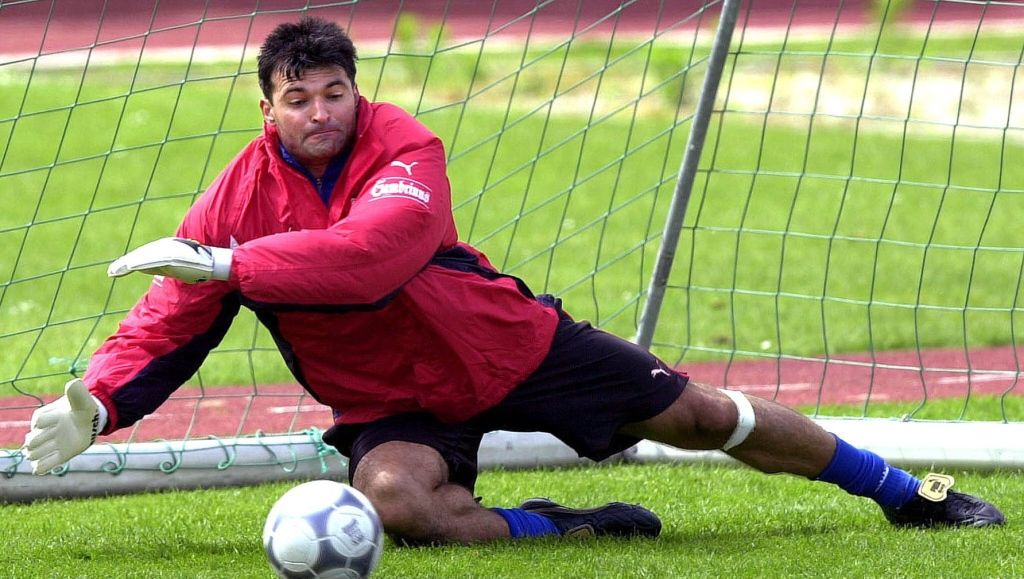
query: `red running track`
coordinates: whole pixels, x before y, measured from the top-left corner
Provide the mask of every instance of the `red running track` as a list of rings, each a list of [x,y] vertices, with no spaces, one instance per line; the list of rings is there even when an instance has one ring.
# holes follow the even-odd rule
[[[983,348],[969,351],[946,349],[879,353],[873,358],[867,355],[843,355],[826,363],[822,360],[743,361],[730,364],[716,362],[687,365],[682,368],[696,381],[735,389],[792,406],[823,404],[861,404],[866,402],[908,401],[987,394],[1024,396],[1024,384],[1020,383],[1020,361],[1024,359],[1024,349],[1015,351],[1011,348]],[[132,441],[205,437],[211,435],[224,437],[257,432],[280,433],[314,427],[326,430],[332,423],[331,412],[308,397],[295,385],[259,386],[259,396],[253,397],[254,388],[213,388],[202,391],[191,388],[181,389],[160,409],[140,422]],[[27,397],[0,398],[0,449],[20,446],[36,401]],[[108,442],[123,442],[133,431],[126,429],[101,440]]]
[[[386,40],[392,36],[399,9],[416,15],[425,26],[443,22],[448,38],[480,38],[489,32],[493,38],[517,41],[530,35],[607,34],[646,35],[691,31],[696,26],[713,27],[721,4],[716,2],[701,18],[699,8],[706,3],[698,0],[635,0],[620,8],[620,0],[491,0],[370,0],[342,6],[318,7],[329,2],[300,0],[43,0],[35,2],[0,3],[0,54],[35,55],[80,50],[93,46],[123,50],[146,48],[209,48],[244,45],[256,46],[277,23],[294,19],[303,7],[310,4],[309,13],[333,19],[349,30],[356,43]],[[745,0],[741,6],[740,26],[754,28],[811,27],[853,32],[872,17],[868,0]],[[903,18],[916,24],[959,22],[977,24],[1024,20],[1024,6],[916,0]]]

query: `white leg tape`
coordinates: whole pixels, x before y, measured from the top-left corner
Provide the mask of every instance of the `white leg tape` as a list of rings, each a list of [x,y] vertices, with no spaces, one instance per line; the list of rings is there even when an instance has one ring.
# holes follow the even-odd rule
[[[738,411],[738,417],[736,426],[730,437],[722,447],[722,451],[728,451],[745,441],[754,428],[755,424],[755,415],[752,405],[744,394],[738,391],[733,390],[719,389],[725,394],[730,397],[736,406]]]

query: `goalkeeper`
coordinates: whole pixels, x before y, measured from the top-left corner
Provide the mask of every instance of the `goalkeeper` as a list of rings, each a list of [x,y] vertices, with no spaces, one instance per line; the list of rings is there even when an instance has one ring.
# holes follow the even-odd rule
[[[830,434],[804,416],[772,402],[695,383],[642,348],[576,320],[552,296],[535,296],[521,280],[497,271],[480,252],[456,238],[444,149],[438,137],[398,107],[361,98],[356,81],[356,51],[349,37],[331,21],[311,18],[278,26],[265,40],[257,59],[264,132],[241,151],[186,214],[174,237],[153,241],[116,260],[108,271],[113,277],[138,272],[154,275],[151,287],[91,359],[84,379],[69,382],[64,397],[35,411],[24,449],[36,474],[44,474],[85,450],[98,436],[129,426],[158,408],[192,374],[223,337],[241,305],[251,309],[270,332],[295,379],[320,402],[334,410],[335,422],[323,438],[350,458],[349,478],[375,505],[389,534],[408,543],[463,543],[548,535],[656,536],[662,528],[658,517],[639,505],[613,503],[590,509],[567,508],[546,499],[530,499],[515,508],[485,508],[474,499],[478,447],[485,432],[498,430],[551,432],[583,456],[601,461],[645,438],[687,449],[719,449],[765,473],[783,472],[835,484],[849,493],[874,499],[893,525],[984,527],[1004,523],[1000,511],[982,500],[949,489],[949,478],[931,475],[923,481]]]

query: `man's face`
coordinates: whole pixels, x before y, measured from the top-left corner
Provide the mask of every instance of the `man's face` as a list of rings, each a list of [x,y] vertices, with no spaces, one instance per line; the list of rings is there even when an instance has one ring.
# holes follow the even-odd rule
[[[356,111],[358,104],[357,91],[344,69],[338,66],[308,69],[301,78],[289,80],[279,71],[274,73],[272,100],[261,99],[260,104],[265,121],[276,125],[281,140],[285,148],[305,167],[319,177],[331,159],[351,144],[355,134]]]

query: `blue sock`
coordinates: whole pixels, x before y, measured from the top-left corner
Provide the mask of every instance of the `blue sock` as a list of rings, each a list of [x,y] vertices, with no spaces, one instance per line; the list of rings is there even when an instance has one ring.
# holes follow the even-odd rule
[[[511,509],[493,508],[491,510],[502,516],[507,522],[513,539],[560,534],[557,528],[549,518],[539,514],[528,512],[522,509]]]
[[[878,455],[869,451],[856,448],[834,435],[837,443],[835,453],[830,462],[816,479],[835,484],[851,494],[871,498],[884,507],[898,508],[914,497],[920,485],[921,481],[904,471],[890,465]]]

